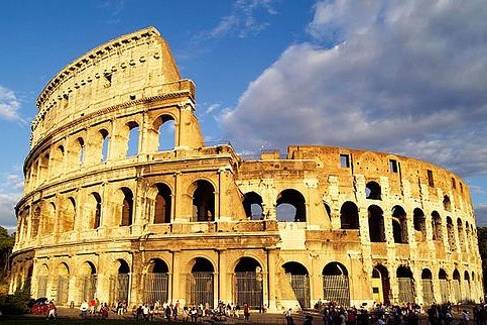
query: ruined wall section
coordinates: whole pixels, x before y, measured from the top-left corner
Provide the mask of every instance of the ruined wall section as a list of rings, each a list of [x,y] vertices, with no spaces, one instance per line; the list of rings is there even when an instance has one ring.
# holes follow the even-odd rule
[[[139,31],[122,36],[106,43],[88,52],[64,68],[54,77],[50,80],[39,96],[36,103],[40,111],[32,123],[32,146],[36,145],[50,130],[84,115],[91,113],[102,107],[107,107],[126,101],[148,97],[160,94],[162,85],[176,82],[181,79],[168,45],[156,29],[150,27]]]

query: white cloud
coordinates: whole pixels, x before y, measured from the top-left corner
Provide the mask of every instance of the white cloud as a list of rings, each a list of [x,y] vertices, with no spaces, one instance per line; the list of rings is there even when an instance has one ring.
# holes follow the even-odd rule
[[[263,14],[268,15],[274,15],[278,13],[273,6],[273,0],[239,0],[234,3],[230,14],[221,18],[217,25],[209,31],[206,31],[198,36],[202,38],[218,38],[229,35],[236,35],[241,38],[256,35],[267,27],[268,23],[259,19],[259,15]]]
[[[14,92],[11,90],[0,85],[0,118],[3,118],[7,120],[22,120],[17,111],[21,108],[21,103]]]
[[[14,209],[15,206],[20,197],[20,193],[0,193],[0,225],[6,227],[12,227],[16,225],[16,219]]]
[[[265,144],[281,148],[289,144],[322,144],[369,148],[400,153],[432,161],[453,169],[465,176],[485,174],[487,170],[487,48],[487,7],[483,1],[477,0],[466,2],[410,0],[374,1],[337,0],[317,3],[313,20],[308,27],[309,33],[315,37],[314,42],[290,45],[281,56],[255,80],[251,82],[234,109],[221,112],[220,118],[225,130],[239,149],[257,149]],[[329,46],[330,39],[336,42]]]
[[[213,104],[209,106],[208,107],[205,112],[205,116],[206,115],[210,114],[221,107],[221,104],[215,103],[217,104]]]
[[[9,228],[15,227],[16,223],[16,219],[14,209],[15,206],[22,194],[23,182],[23,178],[19,172],[15,171],[13,172],[0,175],[0,226],[4,227]]]

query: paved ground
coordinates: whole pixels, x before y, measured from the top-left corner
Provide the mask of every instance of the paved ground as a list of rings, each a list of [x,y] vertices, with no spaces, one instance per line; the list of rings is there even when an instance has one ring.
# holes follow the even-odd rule
[[[58,320],[46,320],[44,316],[34,315],[28,315],[13,317],[0,317],[0,324],[34,324],[38,325],[52,323],[61,324],[66,323],[73,324],[81,324],[85,325],[92,324],[124,324],[128,322],[135,323],[148,323],[143,321],[135,321],[131,315],[119,316],[114,313],[109,313],[109,320],[101,320],[95,319],[81,320],[79,316],[79,309],[58,308]],[[229,318],[224,322],[215,322],[214,324],[286,324],[283,314],[267,313],[265,314],[251,314],[251,318],[249,322],[244,321],[243,316],[239,319]],[[175,322],[168,322],[159,317],[156,317],[153,322],[157,322],[167,324],[185,324],[181,321]],[[294,318],[296,325],[301,325],[303,321],[304,317],[302,314],[296,314]],[[209,320],[204,320],[199,324],[213,324]],[[322,324],[321,320],[316,319],[315,324]],[[187,323],[191,325],[195,323]]]
[[[30,324],[39,325],[51,323],[62,324],[67,323],[72,325],[79,324],[87,325],[92,324],[125,324],[129,322],[132,323],[148,323],[143,321],[135,321],[133,317],[129,315],[123,316],[119,316],[110,312],[108,320],[99,320],[95,319],[81,320],[79,316],[79,309],[58,308],[58,319],[47,321],[44,316],[29,315],[14,317],[0,317],[0,324],[19,324],[26,325]],[[198,323],[202,324],[267,324],[271,325],[286,324],[283,314],[270,313],[260,314],[251,314],[251,318],[249,322],[244,321],[243,318],[238,319],[228,318],[226,322],[216,322],[212,323],[207,320]],[[293,316],[296,325],[302,325],[304,318],[304,313],[298,313]],[[170,322],[164,321],[161,317],[156,317],[153,322],[156,322],[166,324],[196,324],[194,323]],[[313,318],[314,316],[313,325],[321,325],[323,323],[319,314],[314,313]],[[423,318],[420,323],[423,324],[428,324],[427,320]]]

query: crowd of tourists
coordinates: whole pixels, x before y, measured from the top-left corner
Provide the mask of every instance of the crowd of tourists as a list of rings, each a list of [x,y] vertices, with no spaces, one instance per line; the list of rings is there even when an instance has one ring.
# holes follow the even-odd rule
[[[443,304],[434,304],[425,309],[415,303],[409,303],[402,305],[393,305],[375,304],[371,306],[363,305],[359,307],[345,307],[333,302],[323,302],[319,299],[313,309],[313,314],[310,309],[305,311],[294,309],[289,309],[284,312],[284,316],[288,325],[295,325],[295,318],[304,318],[303,325],[321,324],[328,325],[420,325],[420,318],[434,325],[444,325],[455,324],[466,325],[475,321],[476,325],[487,325],[487,304],[474,305],[470,310],[449,303]],[[80,317],[84,319],[90,318],[107,319],[110,311],[120,316],[131,317],[137,320],[144,320],[148,321],[159,319],[188,322],[215,321],[224,321],[229,318],[250,320],[250,306],[246,304],[240,306],[236,304],[220,301],[216,307],[212,308],[208,303],[191,306],[181,305],[178,300],[174,303],[162,302],[157,301],[152,304],[140,304],[132,308],[129,313],[127,302],[122,300],[117,302],[110,306],[106,303],[101,303],[95,298],[88,301],[83,301],[80,306]],[[57,317],[57,309],[53,301],[45,301],[48,320]],[[260,313],[266,312],[268,308],[264,305],[259,309]]]
[[[132,317],[136,320],[143,320],[150,321],[156,319],[160,319],[189,322],[197,322],[205,320],[210,320],[223,321],[227,318],[242,318],[247,321],[250,320],[250,307],[247,303],[241,306],[231,303],[224,303],[221,300],[215,308],[210,307],[209,303],[189,306],[183,305],[178,301],[174,303],[156,301],[154,304],[144,303],[134,306],[129,312],[127,302],[123,300],[117,302],[110,306],[105,303],[101,303],[95,298],[91,300],[83,302],[80,307],[80,317],[84,319],[88,318],[107,319],[109,311],[119,316]],[[267,308],[264,305],[259,312],[265,312]]]
[[[308,312],[304,312],[304,325],[320,324],[331,325],[419,325],[421,319],[426,320],[432,325],[467,324],[473,319],[477,325],[487,325],[487,305],[476,305],[471,312],[461,306],[455,306],[455,312],[453,311],[454,307],[451,303],[441,304],[434,304],[424,310],[418,305],[413,303],[409,303],[402,305],[392,305],[374,304],[371,308],[364,305],[358,308],[354,307],[345,307],[333,302],[323,302],[320,300],[314,305],[314,310],[317,311],[319,316],[314,315],[314,322],[312,315]],[[287,325],[295,325],[294,319],[296,315],[291,308],[284,313]]]

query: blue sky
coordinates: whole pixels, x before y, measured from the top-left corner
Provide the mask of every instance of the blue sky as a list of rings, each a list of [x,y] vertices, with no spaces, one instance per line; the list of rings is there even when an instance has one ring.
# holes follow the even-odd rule
[[[0,15],[0,34],[3,40],[0,55],[0,121],[2,156],[0,163],[0,225],[11,227],[15,224],[12,206],[19,197],[22,185],[21,166],[28,149],[29,124],[35,113],[34,99],[48,80],[61,68],[90,49],[112,38],[151,25],[155,26],[168,41],[183,76],[197,82],[198,113],[207,141],[231,141],[240,153],[262,148],[282,148],[291,143],[317,143],[368,148],[396,152],[432,161],[456,171],[470,183],[480,223],[487,223],[487,21],[487,10],[481,0],[460,4],[453,1],[378,1],[370,3],[345,0],[329,1],[240,0],[236,1],[53,1],[13,1],[3,3]]]

